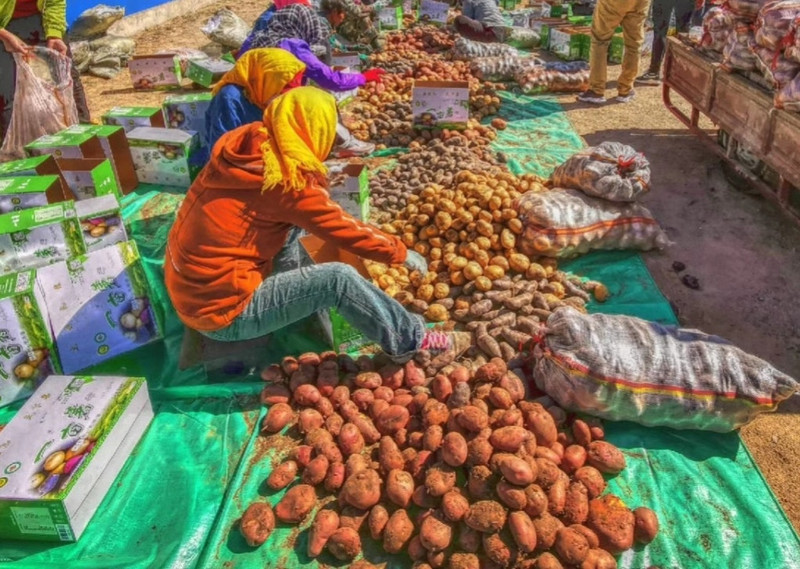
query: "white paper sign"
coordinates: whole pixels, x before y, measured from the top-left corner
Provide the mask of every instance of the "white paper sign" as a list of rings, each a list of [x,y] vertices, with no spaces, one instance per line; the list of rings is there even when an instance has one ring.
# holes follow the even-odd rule
[[[453,127],[464,125],[469,121],[469,89],[468,84],[440,82],[417,82],[412,91],[412,113],[414,126],[418,128]]]
[[[380,10],[378,17],[380,23],[382,27],[391,28],[398,28],[398,9],[395,7],[388,7]]]
[[[449,6],[447,3],[433,0],[422,0],[420,10],[420,19],[426,19],[432,22],[442,23],[446,23],[448,18]]]

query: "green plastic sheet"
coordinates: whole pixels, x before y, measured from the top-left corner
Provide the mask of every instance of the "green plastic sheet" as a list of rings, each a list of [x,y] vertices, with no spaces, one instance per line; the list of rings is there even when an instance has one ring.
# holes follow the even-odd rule
[[[279,524],[267,543],[258,549],[248,548],[234,527],[243,510],[256,498],[276,503],[282,494],[269,492],[263,481],[291,444],[285,436],[259,437],[257,426],[264,412],[257,399],[261,384],[251,370],[208,373],[201,367],[180,371],[177,364],[183,330],[168,300],[163,282],[163,259],[166,237],[183,195],[146,184],[124,200],[124,216],[141,251],[166,340],[111,361],[93,372],[147,376],[157,416],[77,544],[0,543],[0,567],[35,569],[54,566],[78,569],[153,569],[301,568],[321,566],[306,556],[307,531]],[[627,423],[607,423],[607,437],[625,451],[629,467],[609,484],[630,506],[648,505],[658,513],[663,529],[653,544],[621,555],[620,568],[643,569],[655,564],[663,569],[779,569],[800,567],[800,542],[738,435],[649,428]],[[546,175],[583,143],[555,101],[503,93],[502,115],[510,121],[493,146],[507,155],[512,170]],[[563,269],[605,283],[613,294],[605,304],[590,304],[590,310],[638,316],[668,324],[677,320],[637,253],[602,251],[562,264]],[[269,345],[270,357],[323,348],[300,325]],[[364,539],[367,559],[387,562],[392,569],[409,568],[409,558],[385,556],[371,540]],[[0,410],[0,424],[10,419],[18,406]],[[347,566],[323,555],[324,565]]]

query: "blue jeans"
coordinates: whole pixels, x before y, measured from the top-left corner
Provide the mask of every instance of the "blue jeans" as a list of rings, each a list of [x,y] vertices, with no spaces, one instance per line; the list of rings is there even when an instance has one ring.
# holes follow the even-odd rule
[[[319,312],[334,308],[353,326],[371,340],[377,342],[387,354],[394,356],[406,356],[419,349],[425,330],[424,322],[359,274],[353,267],[342,263],[314,264],[298,240],[303,231],[296,227],[290,233],[284,246],[273,262],[273,273],[263,281],[242,313],[227,328],[202,334],[219,341],[235,341],[251,339],[266,335]]]

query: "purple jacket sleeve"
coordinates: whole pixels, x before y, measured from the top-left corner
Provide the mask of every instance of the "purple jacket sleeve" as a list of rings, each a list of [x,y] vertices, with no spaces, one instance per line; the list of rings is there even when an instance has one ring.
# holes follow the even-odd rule
[[[305,78],[312,80],[323,89],[331,91],[349,91],[365,84],[365,77],[360,73],[346,73],[335,71],[318,59],[305,41],[293,38],[282,41],[276,46],[291,53],[306,65]]]

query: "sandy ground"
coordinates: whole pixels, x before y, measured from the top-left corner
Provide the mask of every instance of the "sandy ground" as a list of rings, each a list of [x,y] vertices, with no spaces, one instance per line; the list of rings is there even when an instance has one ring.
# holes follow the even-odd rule
[[[800,228],[764,199],[739,192],[725,180],[718,159],[686,130],[662,105],[659,88],[640,88],[637,99],[628,105],[611,103],[599,109],[576,103],[573,96],[561,99],[576,129],[592,145],[609,139],[628,143],[646,154],[652,165],[653,190],[645,200],[675,243],[666,253],[645,255],[645,260],[660,288],[673,305],[683,325],[723,336],[741,347],[764,358],[788,374],[800,378],[800,305],[795,298],[800,280],[800,265],[797,261],[800,242]],[[800,531],[800,498],[795,477],[800,467],[800,398],[796,397],[784,403],[776,414],[764,415],[742,431],[743,438],[796,529]],[[207,18],[226,3],[218,2],[137,36],[138,54],[154,53],[162,49],[185,47],[219,53],[219,46],[210,45],[199,29]],[[84,77],[94,118],[115,105],[160,106],[164,93],[133,92],[127,70],[111,81]],[[265,7],[264,1],[242,0],[232,8],[247,21],[252,21]],[[681,275],[688,273],[700,280],[700,290],[692,290],[681,283]],[[684,273],[678,274],[671,267],[678,260],[686,266]],[[610,69],[612,81],[617,67]]]

